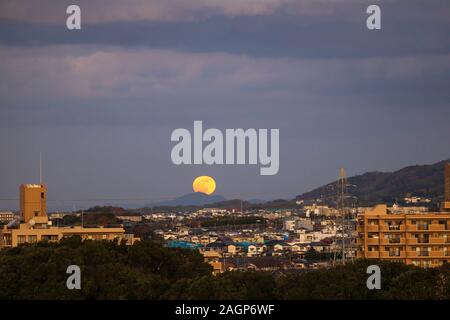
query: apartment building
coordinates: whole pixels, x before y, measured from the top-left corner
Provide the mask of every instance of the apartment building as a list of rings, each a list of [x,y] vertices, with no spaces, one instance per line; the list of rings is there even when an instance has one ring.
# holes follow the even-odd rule
[[[358,236],[357,241],[358,249],[357,256],[361,258],[397,261],[424,267],[434,267],[442,265],[445,262],[450,262],[450,213],[443,212],[439,213],[405,214],[393,214],[389,213],[386,205],[378,205],[358,218],[357,227]]]
[[[442,212],[433,213],[427,212],[403,213],[398,210],[389,210],[385,204],[378,205],[362,214],[358,215],[357,228],[358,236],[356,242],[358,246],[357,257],[369,259],[376,259],[397,261],[424,267],[434,267],[439,266],[446,262],[450,262],[450,164],[446,162],[444,173],[444,202],[442,206]]]
[[[7,224],[15,220],[17,215],[12,212],[0,212],[0,224]]]

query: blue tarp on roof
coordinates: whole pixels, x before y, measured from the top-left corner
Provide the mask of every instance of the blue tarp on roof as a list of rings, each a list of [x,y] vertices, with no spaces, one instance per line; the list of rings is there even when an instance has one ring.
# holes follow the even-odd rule
[[[176,240],[171,240],[173,241],[169,241],[167,246],[170,248],[179,248],[192,249],[196,249],[202,246],[203,245],[197,244],[191,243],[191,242]]]

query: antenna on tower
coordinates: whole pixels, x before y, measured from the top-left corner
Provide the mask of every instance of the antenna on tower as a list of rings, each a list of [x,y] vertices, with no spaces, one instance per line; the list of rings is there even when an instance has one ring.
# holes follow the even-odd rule
[[[39,167],[39,182],[42,186],[42,152],[40,152]]]

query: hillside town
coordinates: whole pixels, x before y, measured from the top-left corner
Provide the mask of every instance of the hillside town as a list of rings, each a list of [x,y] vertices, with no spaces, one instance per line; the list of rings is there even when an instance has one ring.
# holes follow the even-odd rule
[[[158,239],[167,247],[197,250],[212,267],[215,274],[233,270],[247,270],[274,271],[311,269],[329,266],[339,257],[341,242],[346,243],[346,256],[352,259],[356,257],[356,248],[354,241],[356,234],[356,217],[370,209],[370,207],[360,207],[352,209],[349,213],[349,222],[355,232],[341,236],[339,221],[339,213],[337,209],[326,205],[298,203],[295,209],[267,209],[249,210],[214,208],[203,208],[192,211],[140,213],[122,209],[118,212],[106,208],[107,214],[100,212],[55,212],[49,213],[48,223],[62,228],[71,221],[81,221],[82,215],[85,221],[90,216],[106,216],[106,221],[112,228],[111,221],[119,223],[123,231],[119,233],[129,240],[135,237]],[[11,227],[20,219],[19,213],[10,212],[0,212],[0,222]],[[390,209],[396,212],[426,212],[428,207],[405,207],[395,206]],[[99,226],[84,224],[85,234]],[[104,231],[114,230],[105,226]]]

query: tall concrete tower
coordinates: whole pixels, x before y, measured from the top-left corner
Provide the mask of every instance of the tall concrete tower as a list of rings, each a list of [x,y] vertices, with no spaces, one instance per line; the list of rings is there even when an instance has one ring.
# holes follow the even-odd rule
[[[42,184],[22,184],[20,187],[20,204],[21,214],[24,221],[26,223],[34,217],[43,217],[47,216],[46,207],[46,195],[47,191],[46,187]]]

